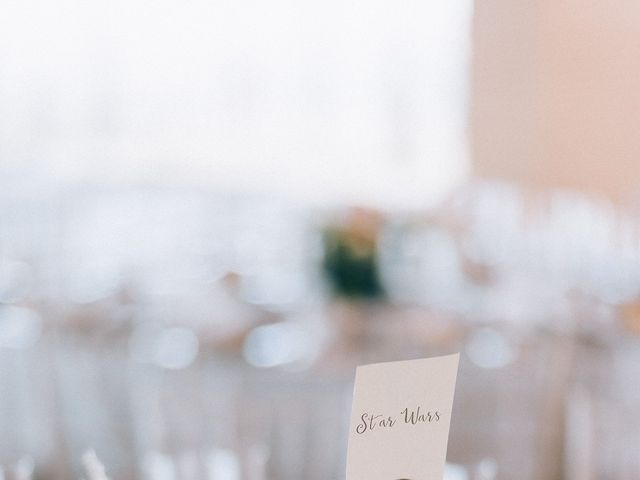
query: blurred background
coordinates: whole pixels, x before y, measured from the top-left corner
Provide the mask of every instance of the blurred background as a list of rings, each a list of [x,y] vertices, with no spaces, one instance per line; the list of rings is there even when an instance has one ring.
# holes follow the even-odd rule
[[[354,367],[364,363],[462,352],[448,455],[447,480],[575,480],[640,479],[640,139],[636,126],[640,108],[640,5],[627,1],[429,0],[425,1],[303,0],[156,0],[5,0],[0,8],[0,480],[81,478],[83,453],[93,448],[113,480],[274,480],[343,478]],[[92,455],[84,457],[90,480],[106,478]]]

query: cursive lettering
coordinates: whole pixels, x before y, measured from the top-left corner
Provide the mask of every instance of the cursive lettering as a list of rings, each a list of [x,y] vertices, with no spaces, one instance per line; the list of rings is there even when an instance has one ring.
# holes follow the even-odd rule
[[[399,418],[372,413],[365,412],[361,414],[360,419],[355,429],[356,433],[360,435],[378,428],[379,429],[393,428],[396,424]],[[407,407],[400,412],[401,423],[408,425],[416,425],[424,423],[437,423],[441,418],[441,413],[436,410],[423,411],[419,405],[415,408],[411,410]]]

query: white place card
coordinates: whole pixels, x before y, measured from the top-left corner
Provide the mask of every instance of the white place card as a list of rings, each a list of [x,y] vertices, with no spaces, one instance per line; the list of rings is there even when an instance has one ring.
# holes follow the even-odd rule
[[[443,476],[459,356],[456,354],[433,358],[374,364],[357,367],[349,437],[346,480],[442,480]]]

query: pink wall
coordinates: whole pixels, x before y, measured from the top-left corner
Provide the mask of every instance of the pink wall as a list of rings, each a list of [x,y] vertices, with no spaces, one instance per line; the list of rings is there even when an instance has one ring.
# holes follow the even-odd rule
[[[474,26],[473,88],[471,122],[471,135],[475,173],[481,176],[506,178],[531,187],[568,187],[603,193],[617,199],[627,199],[640,188],[640,3],[629,0],[596,1],[590,0],[537,1],[529,0],[484,0],[476,3]]]

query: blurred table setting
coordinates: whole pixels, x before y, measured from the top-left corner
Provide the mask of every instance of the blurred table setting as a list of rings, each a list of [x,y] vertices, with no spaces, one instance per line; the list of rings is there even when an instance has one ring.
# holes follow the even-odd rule
[[[638,353],[639,227],[630,214],[572,195],[530,198],[509,184],[486,183],[466,186],[440,208],[421,212],[386,212],[365,208],[307,210],[261,199],[230,200],[206,193],[158,190],[80,191],[4,209],[0,218],[0,378],[0,459],[5,478],[79,478],[82,454],[93,448],[112,479],[239,479],[341,478],[344,473],[349,406],[354,369],[358,364],[462,352],[449,447],[450,478],[486,479],[635,478],[640,468],[632,446],[639,444],[640,426],[636,420]]]

